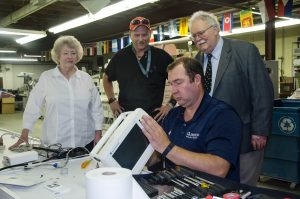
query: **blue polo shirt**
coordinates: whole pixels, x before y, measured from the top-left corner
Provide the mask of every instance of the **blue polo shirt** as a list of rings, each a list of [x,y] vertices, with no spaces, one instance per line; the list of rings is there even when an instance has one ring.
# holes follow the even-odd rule
[[[226,178],[239,181],[239,153],[242,125],[241,120],[232,107],[212,97],[205,93],[205,94],[198,108],[193,117],[190,121],[184,121],[184,114],[185,108],[180,106],[171,110],[165,118],[162,124],[163,128],[168,135],[171,142],[178,146],[194,152],[213,154],[222,158],[231,163],[231,167]]]

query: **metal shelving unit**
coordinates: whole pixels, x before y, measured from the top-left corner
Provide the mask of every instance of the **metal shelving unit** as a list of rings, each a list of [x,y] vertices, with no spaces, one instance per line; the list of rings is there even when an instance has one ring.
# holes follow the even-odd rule
[[[300,41],[296,41],[298,42],[292,42],[292,62],[293,76],[295,79],[295,88],[299,88],[300,72]]]

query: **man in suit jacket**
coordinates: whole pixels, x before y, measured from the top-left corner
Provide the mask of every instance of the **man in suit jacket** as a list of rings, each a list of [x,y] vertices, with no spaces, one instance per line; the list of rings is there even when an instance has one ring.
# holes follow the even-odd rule
[[[208,86],[208,91],[210,95],[231,105],[239,115],[243,122],[243,126],[242,139],[240,151],[240,182],[251,185],[256,185],[259,175],[263,159],[263,154],[267,139],[268,134],[271,130],[272,113],[274,93],[272,83],[258,50],[253,44],[244,41],[234,40],[223,38],[219,36],[220,28],[218,20],[213,14],[201,11],[194,13],[190,20],[189,26],[192,38],[199,51],[196,57],[203,65],[205,72],[208,64],[211,66],[210,75]],[[209,61],[209,55],[211,60]]]

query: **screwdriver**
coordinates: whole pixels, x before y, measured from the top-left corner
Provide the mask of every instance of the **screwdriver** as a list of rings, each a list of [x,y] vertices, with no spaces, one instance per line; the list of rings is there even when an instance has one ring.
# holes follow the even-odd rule
[[[81,164],[81,168],[84,169],[89,165],[92,160],[93,159],[89,159],[87,160],[86,160]]]

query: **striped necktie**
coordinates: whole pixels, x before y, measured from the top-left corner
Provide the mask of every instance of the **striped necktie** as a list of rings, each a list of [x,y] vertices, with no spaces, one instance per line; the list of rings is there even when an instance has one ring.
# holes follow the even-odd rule
[[[204,86],[207,92],[210,93],[211,89],[212,81],[212,67],[211,60],[212,54],[207,54],[208,59],[206,68],[204,80],[205,84]]]

